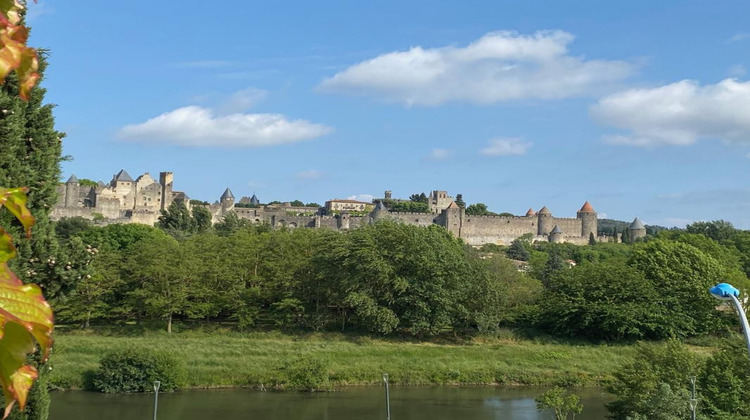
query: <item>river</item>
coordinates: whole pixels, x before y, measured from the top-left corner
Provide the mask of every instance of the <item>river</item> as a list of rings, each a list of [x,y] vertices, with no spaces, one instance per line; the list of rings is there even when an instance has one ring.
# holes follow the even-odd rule
[[[260,392],[252,390],[206,390],[159,394],[158,420],[252,419],[275,420],[342,420],[363,419],[386,420],[385,395],[382,387],[357,387],[326,393]],[[523,420],[552,419],[551,414],[538,412],[533,398],[545,390],[536,388],[468,387],[397,387],[391,386],[391,420],[489,420],[501,419]],[[50,420],[85,420],[89,419],[126,420],[153,419],[153,394],[107,394],[74,391],[53,393]],[[604,404],[607,399],[599,389],[582,389],[575,392],[582,397],[585,411],[575,419],[582,420],[601,420],[607,417]]]

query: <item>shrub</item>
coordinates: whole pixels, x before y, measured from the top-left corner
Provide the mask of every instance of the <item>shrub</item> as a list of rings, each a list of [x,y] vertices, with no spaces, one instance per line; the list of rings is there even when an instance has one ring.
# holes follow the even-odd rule
[[[284,385],[292,388],[310,392],[328,390],[330,389],[330,380],[328,370],[328,363],[315,357],[309,356],[305,356],[284,363],[278,370],[282,378],[280,382]]]
[[[101,359],[99,369],[94,376],[91,382],[95,390],[106,393],[127,392],[147,392],[153,390],[153,383],[157,380],[161,382],[160,391],[174,391],[184,386],[186,375],[185,368],[181,361],[169,354],[143,349],[129,349],[108,354]]]

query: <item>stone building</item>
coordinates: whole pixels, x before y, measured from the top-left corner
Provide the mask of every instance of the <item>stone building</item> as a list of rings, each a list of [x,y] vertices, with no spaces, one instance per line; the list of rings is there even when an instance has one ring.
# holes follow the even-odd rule
[[[394,212],[389,210],[381,199],[376,204],[350,200],[328,200],[325,209],[314,207],[296,207],[286,203],[279,205],[261,205],[255,193],[251,198],[243,197],[239,202],[255,206],[235,207],[235,196],[228,187],[214,204],[192,204],[205,206],[211,213],[214,222],[219,222],[228,212],[234,212],[240,218],[256,223],[289,228],[303,227],[342,230],[352,229],[384,219],[397,220],[410,225],[423,226],[440,225],[469,244],[478,246],[489,243],[508,245],[516,238],[530,234],[534,241],[547,241],[557,243],[587,244],[591,234],[602,242],[609,238],[597,236],[598,224],[597,213],[588,201],[576,212],[576,217],[568,218],[555,217],[545,205],[537,212],[530,208],[524,216],[495,215],[489,216],[468,215],[445,191],[433,190],[429,197],[429,213]],[[173,190],[174,178],[172,172],[161,172],[158,181],[146,173],[133,180],[125,170],[120,170],[108,184],[100,182],[95,186],[83,186],[74,175],[58,188],[60,199],[50,215],[54,219],[77,216],[100,220],[104,223],[140,223],[152,225],[157,221],[161,210],[167,209],[172,202],[181,201],[190,209],[190,200],[186,193]],[[633,240],[645,236],[646,229],[637,217],[629,229]],[[385,198],[394,202],[391,192],[386,190]]]

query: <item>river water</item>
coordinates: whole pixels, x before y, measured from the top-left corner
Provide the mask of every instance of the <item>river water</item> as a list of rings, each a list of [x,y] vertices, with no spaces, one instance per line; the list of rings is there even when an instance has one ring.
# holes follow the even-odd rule
[[[238,419],[289,420],[342,420],[363,419],[386,420],[385,395],[382,387],[358,387],[327,393],[260,392],[252,390],[206,390],[159,394],[158,420]],[[397,387],[391,386],[391,420],[491,420],[501,419],[524,420],[551,419],[551,413],[537,412],[534,398],[545,389],[529,388],[473,387]],[[120,394],[112,395],[76,391],[53,393],[50,420],[79,420],[96,419],[119,420],[148,420],[153,418],[153,394]],[[599,389],[575,390],[582,399],[585,411],[575,419],[582,420],[601,420],[607,418],[604,404],[607,399]]]

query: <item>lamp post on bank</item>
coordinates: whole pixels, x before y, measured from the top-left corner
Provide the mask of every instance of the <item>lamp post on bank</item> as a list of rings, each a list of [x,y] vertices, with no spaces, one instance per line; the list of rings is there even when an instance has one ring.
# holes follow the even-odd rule
[[[741,322],[748,351],[748,354],[750,358],[750,325],[748,325],[748,321],[744,311],[738,298],[740,294],[739,290],[727,283],[720,283],[715,286],[710,288],[709,291],[711,295],[720,300],[731,301],[737,312]]]
[[[154,381],[153,388],[155,393],[154,396],[154,403],[153,420],[157,420],[158,402],[158,396],[159,390],[161,383],[160,381]]]

